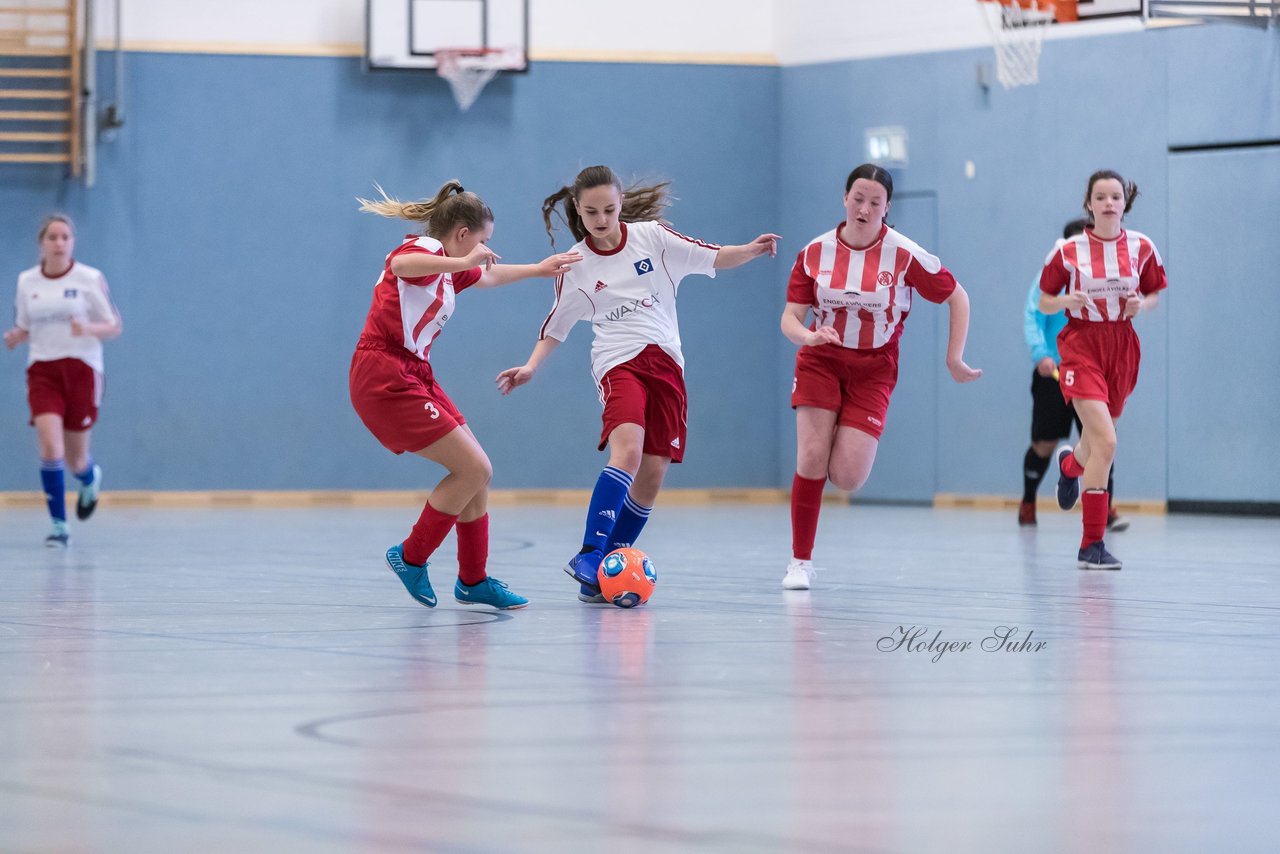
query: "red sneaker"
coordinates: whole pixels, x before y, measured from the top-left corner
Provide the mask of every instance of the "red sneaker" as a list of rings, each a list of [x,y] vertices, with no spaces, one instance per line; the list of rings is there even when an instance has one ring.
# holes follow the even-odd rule
[[[1037,525],[1036,512],[1036,506],[1034,502],[1022,501],[1020,505],[1018,513],[1018,524],[1021,526],[1033,526]]]

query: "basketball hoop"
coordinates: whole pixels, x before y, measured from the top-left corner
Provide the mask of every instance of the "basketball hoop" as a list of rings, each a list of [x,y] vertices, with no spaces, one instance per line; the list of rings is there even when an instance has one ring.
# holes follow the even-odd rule
[[[1055,5],[1041,0],[979,0],[993,40],[997,64],[997,78],[1006,89],[1038,83],[1038,65],[1045,28],[1055,19]]]
[[[518,49],[442,48],[435,51],[437,73],[448,81],[459,109],[464,112],[473,104],[482,90],[499,71],[519,65],[520,53]]]

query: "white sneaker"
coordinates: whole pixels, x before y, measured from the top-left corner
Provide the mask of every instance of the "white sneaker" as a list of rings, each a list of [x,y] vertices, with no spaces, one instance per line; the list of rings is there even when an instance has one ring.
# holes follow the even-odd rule
[[[783,589],[792,590],[810,590],[812,576],[814,569],[811,561],[792,558],[787,567],[782,583]]]

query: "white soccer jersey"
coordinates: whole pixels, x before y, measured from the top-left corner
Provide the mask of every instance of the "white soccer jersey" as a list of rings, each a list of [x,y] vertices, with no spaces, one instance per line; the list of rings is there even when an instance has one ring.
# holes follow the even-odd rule
[[[787,302],[811,306],[815,318],[813,328],[830,325],[839,333],[843,346],[854,349],[875,349],[894,342],[901,334],[905,319],[911,308],[914,289],[930,302],[944,302],[956,288],[956,281],[937,258],[888,226],[883,226],[879,238],[865,249],[855,249],[839,237],[842,224],[814,239],[797,256],[788,287]]]
[[[658,222],[621,223],[622,241],[611,251],[596,250],[589,236],[571,249],[581,253],[584,259],[556,279],[556,300],[539,336],[565,341],[575,322],[589,320],[593,327],[592,372],[598,385],[609,370],[633,358],[651,343],[660,346],[683,369],[684,365],[675,302],[680,281],[690,273],[714,277],[718,246],[689,238]]]
[[[28,366],[36,362],[72,358],[80,359],[99,373],[104,371],[103,345],[99,338],[90,335],[72,336],[70,320],[75,319],[83,323],[118,323],[119,315],[111,300],[106,279],[99,270],[74,260],[69,270],[60,276],[48,277],[38,265],[19,274],[17,288],[15,325],[29,332]]]
[[[1083,233],[1061,243],[1047,257],[1041,279],[1041,291],[1050,294],[1085,292],[1092,302],[1084,309],[1066,311],[1070,320],[1092,322],[1121,321],[1128,296],[1136,293],[1151,294],[1167,287],[1167,280],[1160,256],[1153,243],[1146,235],[1134,231],[1122,230],[1119,236],[1110,240],[1099,238],[1088,229]]]

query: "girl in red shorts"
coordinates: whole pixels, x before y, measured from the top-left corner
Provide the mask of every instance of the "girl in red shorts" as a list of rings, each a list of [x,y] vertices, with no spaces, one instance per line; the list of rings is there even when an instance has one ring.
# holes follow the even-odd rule
[[[564,570],[580,583],[579,599],[601,603],[596,572],[605,552],[633,544],[647,520],[670,463],[682,461],[686,446],[687,403],[675,300],[680,281],[690,273],[714,277],[717,270],[737,267],[764,254],[775,255],[778,235],[762,234],[748,244],[722,247],[684,236],[660,221],[667,202],[667,184],[631,187],[624,192],[619,178],[607,166],[592,166],[543,202],[544,223],[554,245],[552,217],[558,210],[578,242],[572,250],[585,258],[556,281],[556,301],[526,365],[503,371],[496,380],[503,395],[528,382],[542,362],[580,320],[590,321],[593,329],[592,370],[605,409],[598,449],[609,447],[609,463],[600,474],[592,494],[581,551],[571,559]]]
[[[1078,554],[1079,569],[1121,569],[1121,561],[1109,553],[1103,542],[1109,503],[1107,483],[1117,444],[1115,424],[1136,384],[1141,354],[1138,338],[1130,320],[1140,312],[1154,309],[1168,281],[1158,252],[1149,237],[1123,228],[1122,221],[1138,194],[1137,187],[1112,170],[1102,170],[1089,177],[1084,204],[1090,224],[1084,233],[1062,244],[1048,256],[1041,278],[1040,310],[1047,315],[1066,310],[1069,320],[1057,338],[1061,360],[1058,376],[1064,399],[1073,406],[1084,428],[1076,448],[1063,447],[1057,454],[1060,474],[1057,492],[1059,507],[1071,510],[1080,496],[1080,477],[1084,480],[1082,541]]]
[[[824,487],[827,480],[852,493],[864,484],[871,471],[898,371],[898,341],[915,292],[934,303],[946,303],[950,309],[950,330],[946,364],[956,383],[972,382],[982,374],[962,361],[968,328],[969,304],[966,292],[937,258],[885,224],[893,192],[892,177],[882,167],[863,163],[848,175],[844,199],[846,221],[810,242],[799,255],[792,270],[781,325],[783,334],[799,347],[792,396],[797,422],[797,465],[791,496],[793,553],[782,582],[785,589],[809,589],[813,571],[811,560]],[[813,324],[805,326],[806,314],[813,312]]]
[[[53,528],[45,540],[47,547],[66,547],[69,541],[65,502],[65,466],[69,466],[80,485],[76,508],[78,520],[88,519],[96,507],[102,480],[102,468],[94,463],[90,450],[91,427],[96,423],[103,389],[103,341],[117,337],[122,331],[121,317],[112,302],[104,274],[73,259],[75,239],[73,222],[64,215],[48,216],[39,232],[40,264],[19,274],[14,327],[4,333],[4,342],[10,350],[25,342],[29,344],[27,379],[31,421],[36,430],[41,464],[41,479]]]
[[[386,551],[386,562],[416,601],[433,608],[437,601],[427,573],[428,560],[456,523],[460,574],[453,590],[457,602],[511,609],[524,607],[528,601],[485,573],[488,553],[487,497],[491,463],[462,416],[437,381],[428,359],[431,345],[454,311],[455,295],[468,287],[494,287],[537,276],[551,277],[564,272],[581,257],[569,253],[552,256],[535,265],[501,265],[486,244],[493,232],[493,214],[480,198],[451,180],[431,200],[405,204],[384,196],[379,202],[361,200],[361,210],[426,224],[426,235],[410,235],[388,255],[350,367],[350,399],[363,422],[382,444],[397,455],[408,451],[444,466],[449,472],[435,488],[408,538]]]

